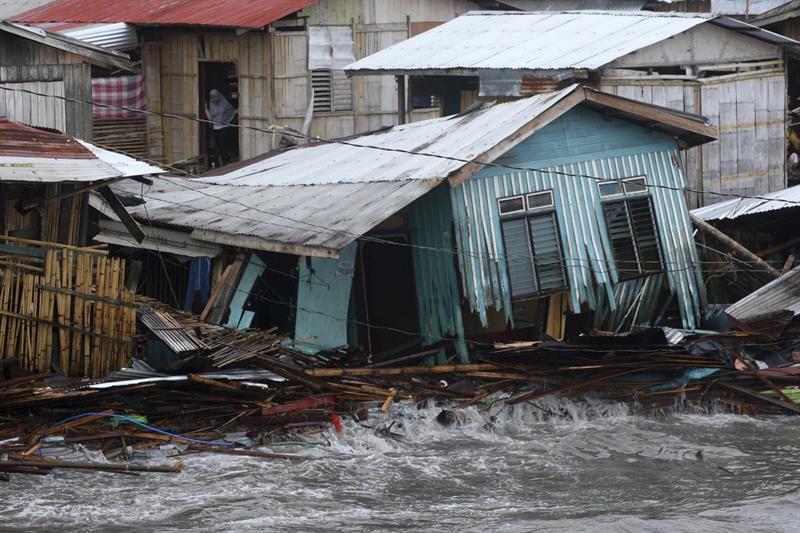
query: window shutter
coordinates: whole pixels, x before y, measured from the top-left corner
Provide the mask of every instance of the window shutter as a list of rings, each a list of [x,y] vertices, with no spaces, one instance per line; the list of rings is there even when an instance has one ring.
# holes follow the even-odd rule
[[[529,239],[525,219],[503,221],[502,226],[506,257],[512,296],[519,297],[538,293],[533,270],[533,266],[530,260],[530,254]]]
[[[311,82],[314,93],[314,112],[352,111],[352,103],[352,80],[345,75],[344,71],[336,70],[311,70]]]
[[[637,248],[642,272],[652,272],[661,270],[661,261],[651,202],[649,198],[640,198],[628,200],[628,205]]]
[[[313,107],[315,112],[330,112],[332,108],[332,76],[330,70],[311,70],[311,82],[313,90],[313,96],[314,100]]]
[[[604,204],[603,208],[617,270],[620,278],[631,277],[639,273],[637,257],[625,201],[609,202]]]
[[[528,218],[534,254],[534,260],[538,277],[539,291],[551,291],[565,287],[565,279],[564,268],[558,235],[558,230],[553,212],[547,214],[532,216]]]

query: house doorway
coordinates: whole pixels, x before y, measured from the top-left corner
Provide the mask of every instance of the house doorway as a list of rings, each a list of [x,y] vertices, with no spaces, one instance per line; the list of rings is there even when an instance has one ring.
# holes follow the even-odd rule
[[[223,109],[224,101],[220,101],[216,103],[210,102],[210,93],[215,89],[237,111],[239,106],[239,85],[236,64],[232,62],[221,62],[201,61],[199,65],[199,89],[200,103],[199,116],[203,119],[207,119],[206,111],[207,105],[212,112]],[[199,153],[204,160],[208,169],[219,167],[239,160],[239,140],[238,129],[230,127],[215,131],[211,124],[201,123],[199,141]],[[238,124],[238,112],[231,123]]]
[[[400,347],[419,338],[419,324],[411,248],[405,236],[381,236],[381,242],[369,241],[360,243],[358,260],[359,266],[356,281],[356,291],[362,310],[360,318],[367,326],[362,329],[361,345],[375,355]]]

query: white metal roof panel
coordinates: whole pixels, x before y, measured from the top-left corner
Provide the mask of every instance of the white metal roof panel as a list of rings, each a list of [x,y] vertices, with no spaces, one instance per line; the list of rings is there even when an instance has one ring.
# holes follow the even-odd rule
[[[737,198],[692,210],[692,214],[706,221],[733,219],[744,216],[783,209],[800,207],[800,184],[789,188],[764,194],[757,198]]]
[[[101,161],[116,170],[122,177],[130,177],[161,174],[166,173],[163,169],[132,157],[101,148],[85,141],[78,140],[78,142],[93,153]]]
[[[64,35],[105,48],[120,51],[126,51],[134,49],[138,46],[138,35],[135,27],[125,23],[108,23],[106,24],[90,24],[80,25],[61,30],[57,29],[53,30]]]
[[[443,179],[465,165],[461,160],[476,158],[500,143],[576,89],[574,85],[562,90],[489,107],[475,112],[396,126],[341,143],[322,143],[304,146],[282,152],[220,176],[201,179],[207,183],[242,185],[317,185],[322,184]],[[432,157],[417,152],[442,156]],[[376,151],[374,147],[386,149]]]
[[[467,13],[444,24],[360,60],[346,67],[347,72],[390,70],[401,71],[426,70],[493,69],[542,70],[575,69],[594,69],[599,68],[623,56],[671,37],[709,20],[708,16],[698,15],[658,14],[638,12],[599,12],[595,11],[547,12],[476,11]]]
[[[153,186],[145,186],[142,197],[146,204],[127,208],[136,219],[192,229],[192,238],[223,244],[306,255],[337,256],[339,250],[439,184],[442,180],[334,184],[302,186],[257,186],[211,185],[198,180],[173,177],[154,178]],[[133,196],[140,196],[141,185],[136,184],[119,184],[114,190],[126,191]]]

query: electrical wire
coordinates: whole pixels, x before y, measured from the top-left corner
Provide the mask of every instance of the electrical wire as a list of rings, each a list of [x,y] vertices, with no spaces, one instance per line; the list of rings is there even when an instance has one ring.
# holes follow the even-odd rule
[[[281,133],[291,137],[323,143],[370,149],[386,152],[402,153],[414,156],[429,157],[467,164],[475,164],[487,167],[503,168],[518,171],[547,173],[602,182],[607,180],[599,177],[554,170],[520,166],[443,155],[390,147],[361,144],[341,139],[329,139],[312,136],[286,127],[275,127],[261,128],[230,123],[227,127],[254,131],[267,134]],[[174,119],[188,120],[203,124],[215,125],[215,122],[201,118],[132,108],[125,106],[101,103],[58,95],[51,95],[30,90],[5,86],[0,85],[0,90],[18,92],[46,98],[51,98],[98,107],[123,110],[128,112]],[[800,205],[800,201],[768,197],[756,195],[746,195],[693,189],[686,187],[676,187],[665,185],[647,185],[652,188],[659,188],[683,193],[689,192],[701,195],[710,194],[732,198],[745,199],[753,199],[782,202],[793,205]]]
[[[476,159],[464,159],[423,152],[377,146],[357,144],[349,141],[325,139],[306,135],[283,128],[266,129],[232,124],[228,127],[252,130],[269,134],[278,132],[326,143],[336,144],[423,156],[530,172],[538,172],[602,181],[607,180],[594,176],[564,172],[551,169],[541,169],[480,161]],[[470,254],[466,251],[415,245],[411,243],[402,243],[330,228],[265,210],[236,201],[226,200],[227,203],[236,204],[251,210],[306,226],[338,235],[342,234],[349,235],[362,240],[400,246],[406,246],[444,253],[470,256],[474,259],[485,260],[509,260],[509,256],[488,251],[486,255],[480,254]],[[170,118],[190,120],[213,125],[213,121],[192,117],[142,110],[121,106],[40,93],[26,89],[18,89],[0,86],[0,90],[17,91],[34,95],[90,105]],[[799,201],[725,193],[717,193],[648,183],[648,188],[658,188],[676,191],[717,194],[742,199],[757,199],[769,201],[778,201],[796,205],[800,205]],[[207,209],[202,211],[222,216],[233,217],[245,221],[297,230],[301,228],[251,218],[229,213],[222,213]],[[216,197],[197,188],[190,187],[171,180],[165,176],[161,176],[164,180],[196,193],[216,199]],[[592,271],[599,266],[602,273],[610,273],[602,269],[601,261],[589,259],[570,259],[570,261],[587,263]],[[209,179],[197,176],[180,169],[139,157],[139,159],[180,172],[187,176],[207,180]],[[183,204],[168,201],[161,198],[142,195],[153,200],[183,207]],[[674,271],[686,271],[695,267],[685,262],[674,262],[687,265]],[[227,186],[224,184],[216,184],[203,181],[206,186]],[[122,153],[117,149],[96,144],[99,147]],[[529,261],[529,256],[520,256],[519,261]],[[255,171],[240,178],[259,173]],[[641,269],[630,272],[642,273]]]

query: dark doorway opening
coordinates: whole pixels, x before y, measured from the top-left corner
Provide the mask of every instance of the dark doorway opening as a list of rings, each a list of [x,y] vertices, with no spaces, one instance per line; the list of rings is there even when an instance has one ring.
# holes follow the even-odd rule
[[[359,320],[369,325],[361,329],[361,345],[373,354],[378,354],[419,339],[419,324],[411,248],[405,236],[381,236],[382,240],[391,242],[361,242],[359,248],[358,267],[356,278],[356,293],[361,309]]]
[[[231,62],[212,62],[204,61],[199,63],[199,81],[200,103],[199,116],[204,119],[209,119],[206,111],[210,105],[210,94],[212,90],[217,90],[237,111],[239,107],[239,85],[236,64]],[[216,130],[211,124],[201,123],[199,141],[199,153],[205,160],[207,168],[214,168],[237,161],[240,159],[238,127],[227,127]],[[238,125],[238,112],[231,124]]]

